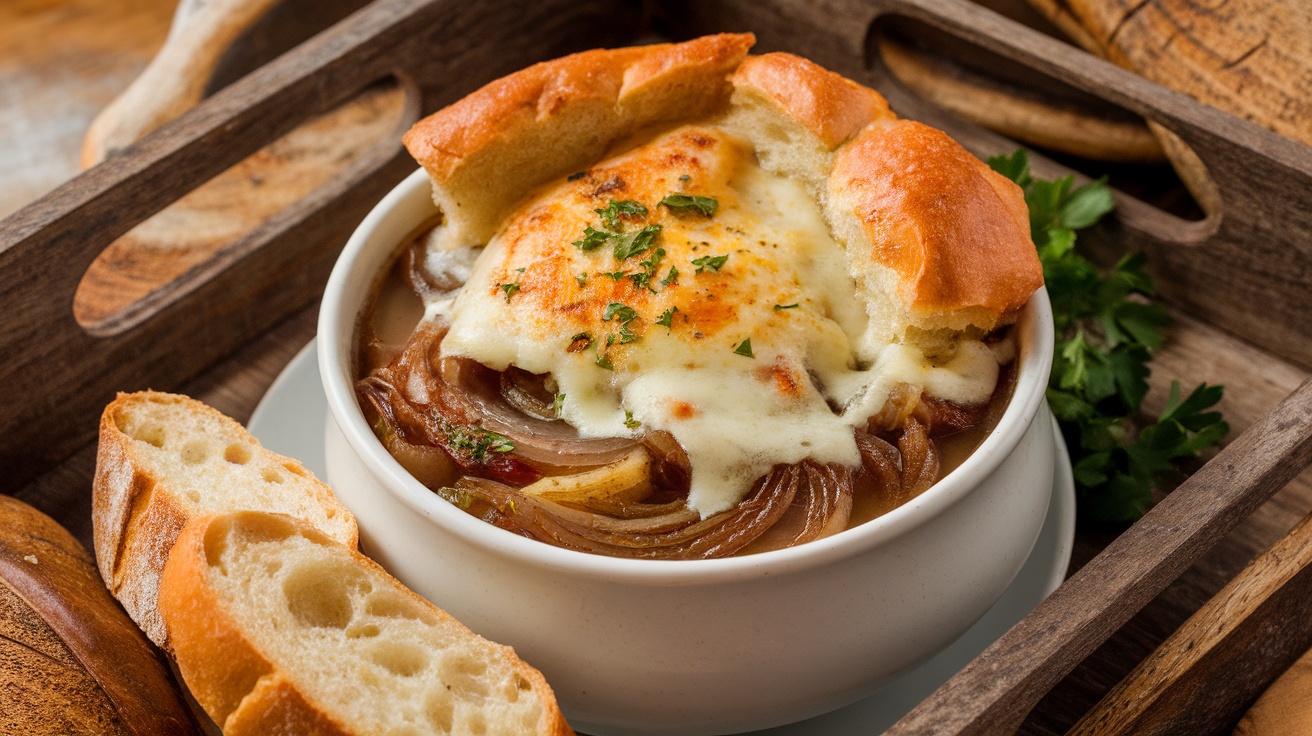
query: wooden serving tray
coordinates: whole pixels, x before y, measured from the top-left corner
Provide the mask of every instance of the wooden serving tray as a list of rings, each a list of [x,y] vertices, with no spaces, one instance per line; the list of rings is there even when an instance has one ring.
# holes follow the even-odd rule
[[[185,389],[244,419],[274,372],[313,331],[313,303],[342,242],[376,200],[415,166],[400,149],[399,133],[419,116],[528,63],[585,48],[623,44],[652,32],[677,39],[721,30],[754,31],[761,50],[791,50],[882,90],[899,113],[943,128],[980,155],[1012,151],[1016,144],[947,115],[906,92],[884,69],[872,42],[877,24],[893,21],[922,25],[1166,126],[1194,149],[1219,185],[1221,206],[1200,222],[1183,220],[1122,194],[1115,219],[1089,240],[1103,258],[1135,248],[1146,252],[1177,323],[1175,338],[1158,357],[1150,409],[1170,376],[1228,384],[1224,409],[1237,435],[1229,446],[1135,526],[1115,538],[1082,532],[1075,575],[1030,616],[892,730],[900,734],[1063,733],[1133,666],[1253,557],[1312,508],[1312,484],[1305,475],[1267,503],[1312,461],[1312,384],[1304,383],[1312,350],[1312,150],[1167,90],[964,0],[823,0],[644,4],[596,0],[471,4],[442,0],[380,0],[219,92],[189,113],[0,223],[0,391],[0,491],[20,495],[86,537],[94,420],[117,389]],[[396,137],[160,290],[87,329],[74,316],[73,297],[83,274],[104,249],[140,222],[310,118],[389,78],[407,93]],[[1129,726],[1085,733],[1123,733],[1154,722],[1170,733],[1221,733],[1266,682],[1312,641],[1303,608],[1308,565],[1290,565],[1259,563],[1238,577],[1229,593],[1258,603],[1222,618],[1233,634],[1203,636],[1228,598],[1219,598],[1176,635],[1205,643],[1206,657],[1150,659],[1158,684],[1137,673],[1123,692],[1153,693]],[[1185,695],[1221,691],[1210,710],[1183,706]],[[1310,534],[1303,526],[1272,553],[1282,560]],[[1240,646],[1260,629],[1268,646],[1254,653]],[[1122,698],[1096,711],[1080,728],[1120,709]],[[1065,170],[1036,155],[1036,169],[1046,177]],[[1241,661],[1252,677],[1216,676]]]

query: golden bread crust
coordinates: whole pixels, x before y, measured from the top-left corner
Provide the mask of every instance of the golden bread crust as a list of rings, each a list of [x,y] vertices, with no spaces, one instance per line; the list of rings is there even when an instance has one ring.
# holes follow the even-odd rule
[[[917,122],[904,120],[872,126],[843,148],[836,157],[830,184],[834,205],[845,208],[858,219],[869,248],[870,260],[899,274],[899,293],[914,315],[971,309],[985,311],[997,319],[1020,308],[1042,284],[1042,269],[1030,237],[1028,215],[1020,189],[976,158],[943,132]]]
[[[212,582],[212,571],[231,535],[273,541],[298,534],[319,545],[335,548],[371,578],[394,580],[381,566],[352,548],[348,548],[298,519],[254,510],[193,518],[180,534],[162,574],[158,606],[172,638],[178,668],[196,700],[228,736],[263,736],[274,735],[357,736],[347,717],[335,714],[331,706],[315,699],[313,683],[290,662],[280,661],[259,643],[260,637],[278,634],[249,632],[231,612],[235,602],[226,599]],[[542,736],[573,736],[542,674],[519,659],[509,647],[486,642],[491,649],[512,662],[516,673],[543,696]],[[429,612],[453,639],[479,637],[447,613],[396,582],[396,592]]]
[[[778,52],[746,58],[730,78],[737,92],[761,94],[819,139],[830,151],[836,148],[875,120],[896,118],[882,95],[803,58],[790,54]]]
[[[537,64],[495,81],[417,123],[402,137],[405,146],[435,181],[434,198],[443,211],[452,247],[484,243],[495,231],[501,219],[528,190],[598,162],[613,143],[645,127],[689,116],[706,118],[727,104],[730,88],[727,78],[754,42],[752,34],[720,34],[685,43],[589,51]]]
[[[204,403],[185,396],[151,391],[121,394],[103,410],[100,425],[97,461],[93,484],[93,537],[97,565],[107,588],[154,643],[171,653],[170,638],[156,608],[159,577],[175,540],[187,521],[198,513],[198,506],[182,498],[182,489],[172,487],[133,446],[137,442],[126,429],[127,417],[147,404],[173,408],[214,423],[227,438],[240,439],[254,447],[256,455],[276,460],[277,464],[297,476],[313,478],[299,462],[258,447],[258,443],[239,423]],[[316,503],[346,520],[352,515],[321,482],[311,481]],[[343,543],[358,545],[358,530],[351,519]]]

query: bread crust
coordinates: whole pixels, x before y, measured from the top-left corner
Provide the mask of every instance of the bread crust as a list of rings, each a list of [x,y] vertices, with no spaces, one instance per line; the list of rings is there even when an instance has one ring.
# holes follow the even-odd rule
[[[96,470],[93,481],[93,537],[97,566],[106,586],[150,640],[171,653],[168,634],[156,608],[159,577],[176,538],[189,519],[198,514],[197,507],[183,499],[136,456],[133,449],[134,440],[121,427],[121,416],[146,402],[179,407],[218,423],[225,431],[259,445],[240,424],[210,406],[182,395],[146,391],[120,395],[106,407],[101,417]],[[322,492],[317,501],[350,519],[350,513],[335,498],[326,486],[318,484]],[[349,538],[343,541],[352,546],[358,545],[358,532],[352,519],[349,524]],[[297,461],[280,457],[281,464],[299,469],[298,475],[311,476]]]
[[[875,120],[896,118],[882,95],[801,57],[786,53],[778,52],[745,58],[731,77],[736,91],[746,94],[757,94],[769,99],[781,112],[789,116],[815,136],[830,150],[834,150]]]
[[[845,246],[856,277],[881,268],[896,276],[891,287],[911,328],[988,330],[1010,321],[1043,281],[1030,230],[1022,192],[940,131],[909,121],[897,121],[881,94],[792,54],[745,55],[755,39],[749,34],[723,34],[675,44],[586,52],[535,65],[490,84],[415,125],[405,136],[405,144],[434,180],[434,198],[446,219],[437,245],[447,248],[484,244],[500,228],[518,201],[544,182],[593,166],[622,138],[658,124],[714,122],[722,111],[739,130],[789,126],[784,142],[760,143],[757,154],[769,168],[805,180],[819,199],[833,198],[826,210],[834,233]],[[883,272],[873,279],[881,290],[891,285]]]
[[[43,654],[42,665],[52,662],[62,665],[57,672],[18,690],[5,688],[11,711],[0,717],[0,723],[23,733],[54,733],[64,728],[71,734],[74,721],[91,732],[144,736],[201,733],[156,651],[101,585],[90,557],[72,535],[47,516],[13,498],[0,495],[0,592],[8,592],[11,602],[24,604],[36,618],[27,621],[43,627],[51,636],[40,636],[40,642],[24,637],[16,640]],[[4,678],[39,678],[38,671],[12,671],[22,660],[4,662]],[[22,622],[7,622],[7,638],[23,631]],[[64,677],[64,672],[76,669],[88,676]],[[107,704],[111,721],[101,720],[106,714],[96,701]],[[39,702],[25,702],[24,695],[42,696]],[[76,691],[62,690],[63,686],[74,686]],[[65,661],[65,650],[74,662]]]
[[[1042,284],[1042,269],[1030,237],[1028,213],[1020,188],[988,167],[943,132],[912,120],[885,121],[867,128],[838,152],[830,181],[832,204],[858,219],[871,262],[899,273],[901,298],[915,317],[967,310],[978,314],[972,321],[988,330],[1003,316],[1019,309]]]
[[[222,726],[225,736],[266,736],[270,734],[344,736],[356,734],[313,697],[298,680],[297,674],[274,661],[236,621],[210,580],[210,560],[218,555],[216,547],[235,524],[272,539],[297,532],[320,544],[339,544],[292,517],[254,512],[194,518],[182,532],[164,570],[160,587],[159,608],[173,638],[176,663],[193,695],[214,721]],[[519,660],[510,648],[497,645],[515,664],[517,674],[528,680],[543,697],[549,729],[542,736],[574,736],[541,673]],[[453,617],[398,583],[398,592],[432,612],[443,626],[454,629],[453,636],[477,637]],[[392,578],[381,566],[353,549],[340,549],[371,575]]]
[[[450,248],[487,242],[504,216],[527,190],[595,163],[618,140],[641,129],[689,116],[706,117],[726,106],[731,86],[726,79],[754,42],[752,34],[720,34],[685,43],[587,51],[534,65],[491,83],[414,125],[403,137],[403,143],[434,181],[434,198],[444,213]]]

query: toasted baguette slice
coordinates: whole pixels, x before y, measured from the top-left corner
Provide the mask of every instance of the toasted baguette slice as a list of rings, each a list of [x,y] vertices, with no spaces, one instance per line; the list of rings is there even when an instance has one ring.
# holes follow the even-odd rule
[[[257,512],[240,512],[190,521],[165,566],[160,592],[160,611],[172,637],[177,664],[192,693],[227,736],[282,734],[572,734],[541,674],[519,659],[511,649],[485,640],[402,585],[372,561],[291,517]]]
[[[167,633],[156,609],[158,580],[167,556],[184,524],[193,517],[243,509],[274,511],[303,519],[341,543],[354,547],[359,539],[355,519],[325,486],[298,462],[269,451],[236,422],[199,401],[182,396],[153,392],[121,394],[102,414],[93,496],[94,543],[98,568],[109,590],[154,643],[171,652]]]

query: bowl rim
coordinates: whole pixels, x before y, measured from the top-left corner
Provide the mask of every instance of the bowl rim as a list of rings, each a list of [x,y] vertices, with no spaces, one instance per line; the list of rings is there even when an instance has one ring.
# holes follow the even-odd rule
[[[801,571],[879,547],[919,527],[968,495],[1014,451],[1043,406],[1052,358],[1053,320],[1046,288],[1039,288],[1023,308],[1018,324],[1018,374],[1013,394],[996,427],[970,456],[918,497],[876,518],[826,538],[783,549],[743,556],[703,560],[656,560],[619,558],[557,547],[503,530],[461,511],[411,477],[376,438],[359,408],[350,376],[353,359],[350,352],[362,303],[347,302],[347,289],[360,289],[362,302],[375,283],[377,268],[362,274],[358,265],[385,249],[389,258],[400,241],[382,238],[380,231],[398,217],[403,205],[418,206],[415,200],[422,196],[434,214],[438,209],[431,199],[427,173],[421,168],[412,173],[380,200],[351,235],[334,266],[323,295],[318,320],[319,370],[331,417],[363,465],[391,495],[442,531],[478,548],[537,568],[620,583],[658,585],[705,585]],[[411,233],[422,221],[406,221],[400,232]]]

